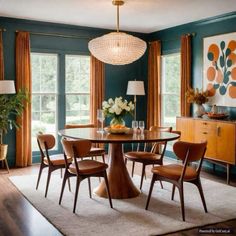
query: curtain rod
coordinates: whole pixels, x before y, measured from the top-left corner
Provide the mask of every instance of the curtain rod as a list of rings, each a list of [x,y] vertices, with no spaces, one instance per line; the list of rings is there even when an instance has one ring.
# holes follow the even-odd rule
[[[7,30],[4,28],[0,28],[1,33],[2,32],[6,32]]]
[[[175,41],[181,38],[178,38],[180,37],[171,39],[163,40],[159,40],[163,42]],[[196,33],[194,32],[192,33],[182,34],[184,35],[191,36],[195,37],[196,35]],[[147,42],[150,44],[154,41],[150,41],[152,42]]]
[[[84,39],[90,39],[90,37],[86,36],[71,35],[67,35],[55,33],[47,33],[37,32],[33,32],[27,31],[31,34],[34,35],[47,36],[58,37],[69,38]],[[16,32],[20,32],[20,30],[16,30],[15,32],[18,33]]]

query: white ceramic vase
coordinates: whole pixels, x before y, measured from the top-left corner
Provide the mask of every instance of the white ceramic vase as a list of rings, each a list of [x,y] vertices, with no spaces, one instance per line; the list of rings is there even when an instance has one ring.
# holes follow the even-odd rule
[[[196,109],[195,114],[197,117],[201,117],[206,113],[205,110],[204,106],[201,104],[196,104]]]

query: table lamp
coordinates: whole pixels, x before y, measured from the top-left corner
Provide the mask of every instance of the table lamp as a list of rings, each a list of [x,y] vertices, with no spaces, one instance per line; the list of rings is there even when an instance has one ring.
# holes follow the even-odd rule
[[[128,81],[127,92],[126,94],[129,95],[134,95],[134,104],[135,108],[134,113],[134,120],[136,120],[136,100],[137,102],[136,96],[139,95],[145,95],[144,84],[144,82],[142,81],[138,81],[134,80],[136,81]]]
[[[15,88],[14,81],[12,80],[0,80],[0,94],[14,94],[16,93]]]

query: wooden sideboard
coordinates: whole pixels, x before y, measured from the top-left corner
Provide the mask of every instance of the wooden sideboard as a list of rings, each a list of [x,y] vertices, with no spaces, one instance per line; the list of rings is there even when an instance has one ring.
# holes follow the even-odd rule
[[[227,182],[229,185],[230,179],[230,169],[232,165],[236,165],[236,122],[231,121],[219,120],[208,119],[188,117],[176,117],[176,129],[181,131],[181,140],[191,142],[199,142],[207,140],[208,144],[205,158],[211,161],[215,164],[220,164],[226,166],[227,170]]]

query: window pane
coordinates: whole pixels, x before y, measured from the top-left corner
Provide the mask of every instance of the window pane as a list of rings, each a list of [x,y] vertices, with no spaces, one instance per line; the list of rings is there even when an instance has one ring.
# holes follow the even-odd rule
[[[66,59],[66,86],[65,84],[66,90],[66,123],[78,123],[83,124],[90,123],[90,56],[73,55],[73,56],[67,54]]]
[[[57,93],[57,75],[58,67],[57,69],[58,61],[58,57],[56,54],[36,53],[31,53],[32,67],[32,104],[31,102],[32,110],[32,151],[38,151],[38,144],[37,146],[36,136],[39,131],[44,133],[48,133],[52,134],[57,138]],[[57,147],[55,145],[55,150]]]
[[[80,56],[66,56],[66,93],[89,93],[90,89],[90,57],[88,56],[84,56],[78,55]]]
[[[74,123],[85,124],[90,122],[90,95],[67,95],[66,98],[66,123]]]
[[[176,126],[176,116],[180,116],[180,55],[179,53],[177,54],[173,54],[167,55],[162,57],[162,79],[161,96],[162,100],[161,109],[161,122],[162,126],[171,126],[174,130]]]

